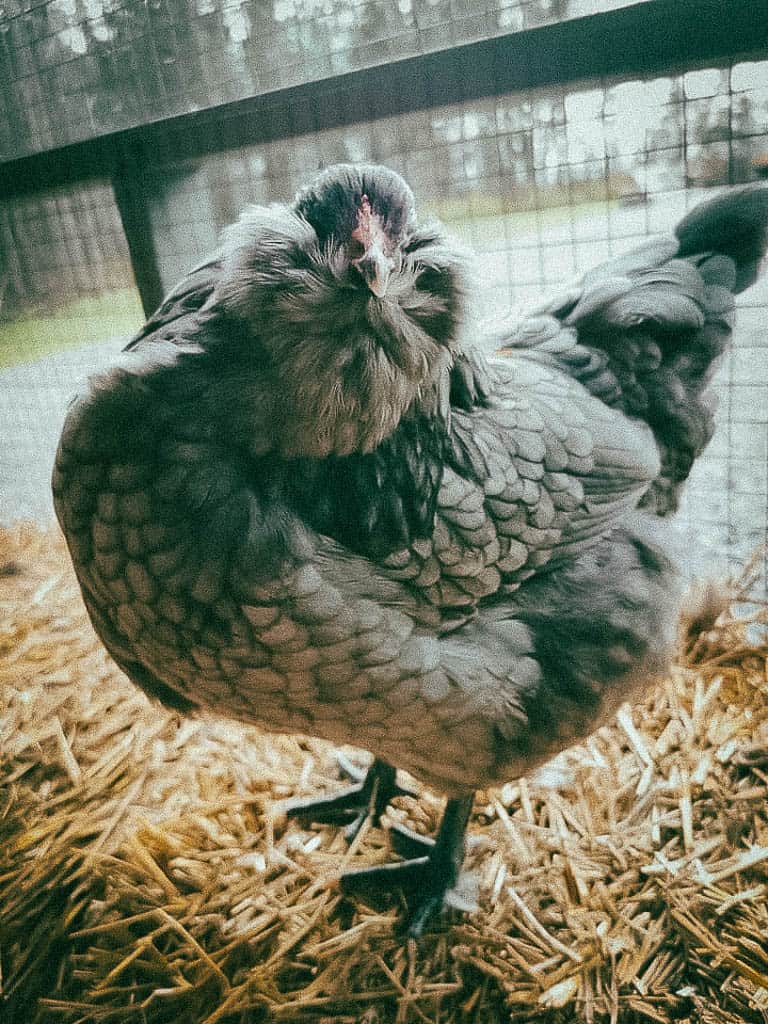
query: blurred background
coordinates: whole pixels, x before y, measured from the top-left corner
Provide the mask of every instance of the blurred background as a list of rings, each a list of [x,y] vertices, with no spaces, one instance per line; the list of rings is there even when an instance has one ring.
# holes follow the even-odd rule
[[[107,363],[176,280],[216,246],[218,233],[246,204],[287,200],[322,167],[338,161],[380,161],[402,173],[415,191],[422,215],[442,219],[478,255],[482,304],[490,315],[526,307],[596,263],[671,228],[689,207],[722,187],[768,176],[768,5],[742,0],[373,0],[4,0],[0,12],[0,522],[52,516],[47,479],[64,411],[82,376]],[[766,540],[768,483],[768,279],[741,296],[735,349],[718,374],[719,425],[715,440],[697,466],[681,514],[693,573],[736,570]]]

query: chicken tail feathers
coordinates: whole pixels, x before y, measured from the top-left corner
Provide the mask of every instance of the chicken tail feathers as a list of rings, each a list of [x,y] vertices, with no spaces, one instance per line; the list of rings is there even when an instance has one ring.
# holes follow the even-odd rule
[[[661,454],[661,473],[643,499],[643,507],[661,516],[676,510],[681,486],[713,434],[716,403],[707,388],[719,358],[729,346],[734,319],[734,296],[756,280],[768,241],[768,188],[759,184],[734,189],[696,207],[678,224],[674,237],[646,242],[632,253],[607,261],[585,275],[579,287],[572,288],[519,327],[503,347],[529,350],[530,356],[556,363],[602,401],[650,424]]]
[[[758,182],[722,194],[694,208],[678,225],[674,231],[679,243],[678,258],[695,257],[710,253],[728,257],[734,266],[735,274],[730,290],[736,295],[754,283],[759,273],[761,262],[768,247],[768,188]],[[726,266],[721,260],[719,268]]]

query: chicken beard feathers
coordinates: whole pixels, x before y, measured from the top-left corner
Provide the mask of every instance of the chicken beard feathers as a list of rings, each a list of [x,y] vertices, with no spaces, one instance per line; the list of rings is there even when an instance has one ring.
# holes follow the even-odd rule
[[[343,248],[332,244],[321,246],[310,224],[286,207],[253,207],[224,236],[222,271],[211,304],[240,322],[253,345],[262,349],[265,379],[251,380],[251,400],[271,403],[273,448],[283,456],[321,458],[371,452],[393,432],[406,414],[439,414],[449,409],[450,369],[465,340],[460,335],[466,322],[467,266],[462,254],[446,246],[432,228],[411,234],[400,266],[393,272],[387,294],[377,299],[362,285]]]

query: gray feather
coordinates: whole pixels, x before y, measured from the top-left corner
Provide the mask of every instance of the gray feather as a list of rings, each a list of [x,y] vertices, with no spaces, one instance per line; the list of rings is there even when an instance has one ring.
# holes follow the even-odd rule
[[[754,274],[766,223],[766,192],[742,189],[687,216],[674,239],[654,242],[603,266],[508,335],[502,355],[486,360],[488,343],[467,313],[467,262],[434,225],[418,226],[412,194],[401,178],[385,168],[344,166],[326,171],[291,204],[251,209],[224,237],[221,250],[174,289],[113,369],[95,379],[70,410],[59,445],[53,482],[55,504],[93,624],[116,660],[141,688],[186,712],[206,708],[277,731],[298,731],[362,746],[455,794],[528,770],[592,728],[666,664],[678,597],[668,543],[653,512],[666,513],[712,429],[706,383],[729,338],[734,293]],[[394,253],[387,292],[371,291],[352,258],[351,233],[359,232],[362,215]]]

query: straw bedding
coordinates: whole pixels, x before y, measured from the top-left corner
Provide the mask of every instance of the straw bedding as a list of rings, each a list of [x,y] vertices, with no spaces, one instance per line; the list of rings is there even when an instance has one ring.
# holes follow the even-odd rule
[[[344,899],[332,883],[346,865],[379,862],[389,857],[385,830],[365,828],[350,849],[332,828],[303,829],[281,815],[281,800],[339,786],[334,750],[311,739],[270,736],[226,721],[181,719],[149,703],[113,665],[90,629],[59,534],[22,525],[0,533],[0,1014],[3,1024],[70,1022],[229,1024],[268,1021],[450,1024],[457,1021],[765,1022],[768,1018],[768,648],[759,634],[768,612],[745,602],[751,580],[745,577],[729,603],[713,597],[711,613],[682,629],[678,666],[647,700],[536,776],[478,796],[466,862],[477,888],[477,912],[451,916],[416,944],[402,938],[397,900],[371,907]],[[425,791],[420,799],[401,798],[391,813],[422,831],[435,829],[442,808],[438,796]]]

